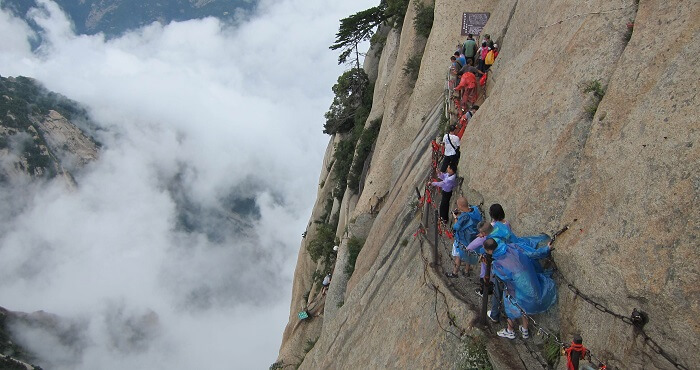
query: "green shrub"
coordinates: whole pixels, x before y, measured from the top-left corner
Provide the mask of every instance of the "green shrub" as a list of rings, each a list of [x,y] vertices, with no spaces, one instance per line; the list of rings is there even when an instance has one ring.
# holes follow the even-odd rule
[[[455,365],[455,369],[464,370],[492,370],[493,368],[489,360],[484,339],[480,337],[466,337],[462,342],[457,362]]]
[[[347,183],[348,176],[354,156],[355,146],[355,141],[351,138],[342,140],[337,144],[335,154],[334,152],[335,163],[332,175],[336,185],[333,191],[333,197],[342,199]]]
[[[374,52],[374,56],[380,56],[382,52],[387,40],[387,36],[377,33],[370,38],[370,46],[375,47]]]
[[[306,342],[304,349],[304,354],[306,354],[310,351],[312,350],[319,338],[319,337],[314,338],[316,339],[308,339]]]
[[[409,58],[403,68],[404,75],[409,77],[409,84],[413,87],[417,80],[421,64],[422,54],[418,54],[420,55],[415,55]]]
[[[404,238],[401,243],[402,244],[400,245],[405,247],[408,243],[408,239]]]
[[[367,75],[362,68],[352,68],[341,75],[332,89],[335,95],[332,103],[325,115],[326,121],[324,125],[324,133],[331,134],[347,132],[352,130],[356,121],[355,117],[358,109],[362,106],[365,101],[367,94],[373,94],[368,89],[372,86]],[[370,97],[370,107],[371,105],[371,95]]]
[[[384,10],[385,15],[388,19],[387,24],[396,29],[401,30],[406,13],[408,9],[409,0],[386,0],[386,6]]]
[[[414,17],[414,27],[418,35],[428,38],[430,34],[433,25],[434,17],[434,6],[426,5],[420,1],[415,2],[415,9],[416,13]]]
[[[378,136],[381,126],[381,119],[376,119],[371,122],[368,127],[363,129],[355,149],[356,155],[354,159],[349,173],[347,179],[347,185],[353,192],[357,193],[359,190],[359,183],[365,163]]]
[[[545,341],[543,346],[542,353],[547,363],[551,368],[555,368],[559,361],[561,356],[561,348],[558,343],[556,343],[552,337],[547,337]]]
[[[588,94],[592,94],[592,101],[583,108],[589,118],[591,119],[595,116],[598,107],[604,96],[606,91],[606,87],[602,84],[600,80],[596,79],[584,83],[583,89],[583,93]]]
[[[312,260],[316,262],[323,257],[323,261],[327,266],[334,258],[334,253],[333,248],[335,240],[335,229],[330,224],[319,224],[315,237],[307,243],[306,248]]]
[[[358,256],[364,244],[364,241],[355,237],[353,237],[348,240],[348,259],[347,263],[345,267],[345,273],[350,277],[353,273],[355,268],[355,264]]]

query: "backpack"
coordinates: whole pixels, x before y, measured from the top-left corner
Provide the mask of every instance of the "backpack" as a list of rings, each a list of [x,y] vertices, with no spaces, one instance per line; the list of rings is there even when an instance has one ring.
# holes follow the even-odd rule
[[[491,65],[494,63],[495,59],[495,54],[493,50],[489,50],[487,54],[484,61],[486,65]]]

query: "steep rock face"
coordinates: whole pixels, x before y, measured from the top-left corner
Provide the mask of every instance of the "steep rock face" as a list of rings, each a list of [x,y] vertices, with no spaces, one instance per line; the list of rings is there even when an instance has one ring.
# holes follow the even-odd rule
[[[592,2],[581,4],[557,1],[537,4],[541,20],[533,24],[533,9],[529,3],[517,2],[489,87],[490,94],[467,133],[463,144],[468,148],[461,165],[470,188],[484,197],[486,203],[501,202],[518,233],[527,234],[551,230],[578,219],[560,241],[554,256],[563,274],[582,291],[615,312],[628,316],[635,307],[648,313],[650,322],[645,330],[671,354],[689,365],[698,361],[698,354],[690,349],[698,347],[697,225],[676,220],[697,220],[700,214],[693,204],[699,197],[697,96],[699,3],[642,1],[635,18],[635,2]],[[646,346],[630,325],[598,311],[560,284],[561,330],[565,337],[581,332],[589,348],[622,368],[667,367],[671,364]],[[592,119],[585,110],[592,98],[582,90],[596,79],[608,88]],[[634,32],[629,43],[625,42],[626,23],[634,19]],[[485,31],[498,30],[503,25],[490,23]],[[677,49],[670,44],[685,45]]]
[[[373,220],[354,273],[344,290],[344,305],[322,323],[319,340],[301,363],[303,368],[452,368],[459,356],[458,340],[439,328],[447,326],[449,311],[461,327],[468,326],[475,314],[444,280],[424,267],[431,254],[412,234],[421,222],[410,205],[425,178],[430,161],[428,143],[437,133],[447,59],[458,41],[461,11],[491,11],[491,18],[484,31],[501,45],[501,52],[490,74],[486,99],[464,136],[460,173],[465,179],[461,191],[474,203],[501,203],[517,234],[524,235],[551,231],[571,223],[571,229],[560,236],[553,256],[562,274],[592,299],[627,317],[634,307],[646,312],[650,320],[644,331],[665,349],[667,357],[690,368],[698,361],[698,248],[698,197],[700,193],[697,96],[700,6],[696,1],[624,1],[435,1],[435,22],[423,56],[420,74],[413,90],[401,73],[402,64],[422,46],[412,30],[412,2],[397,47],[390,34],[379,62],[373,114],[384,119],[364,187],[350,218],[368,214],[373,197],[383,196],[383,204]],[[599,311],[569,290],[558,275],[559,306],[541,318],[566,341],[579,332],[594,355],[619,368],[673,368],[672,363],[653,351],[630,325]],[[517,354],[497,348],[504,340],[489,337],[487,347],[497,368],[524,368]],[[585,90],[599,80],[601,102]],[[628,22],[634,21],[634,31],[626,42]]]
[[[86,112],[74,102],[64,97],[47,91],[31,79],[23,77],[11,78],[0,77],[0,182],[21,183],[25,177],[52,177],[56,175],[64,176],[69,185],[73,185],[72,173],[79,170],[84,166],[98,157],[98,144],[75,124],[79,121],[90,125]]]

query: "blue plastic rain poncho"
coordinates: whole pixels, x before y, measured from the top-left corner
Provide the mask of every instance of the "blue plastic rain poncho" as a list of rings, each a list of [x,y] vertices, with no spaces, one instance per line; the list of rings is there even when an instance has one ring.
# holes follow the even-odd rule
[[[482,219],[481,213],[476,206],[470,206],[470,211],[461,213],[458,217],[456,222],[453,226],[455,233],[455,239],[463,245],[467,245],[475,238],[478,233],[477,229],[477,225]]]
[[[483,219],[477,206],[470,206],[470,212],[462,212],[458,217],[456,222],[453,226],[455,238],[455,247],[459,247],[458,249],[463,252],[460,258],[470,264],[477,264],[477,257],[472,254],[467,255],[466,251],[464,251],[464,246],[468,245],[478,235],[477,224]]]
[[[495,276],[504,282],[507,290],[506,294],[512,297],[504,299],[504,306],[507,317],[513,320],[522,316],[519,309],[511,300],[518,304],[527,314],[536,314],[544,312],[557,302],[557,292],[556,285],[552,279],[544,274],[538,273],[533,260],[517,249],[509,247],[505,244],[499,243],[493,254],[492,270]]]
[[[530,258],[536,260],[544,258],[548,256],[550,252],[550,247],[546,246],[541,248],[537,248],[540,243],[549,239],[549,236],[542,234],[535,236],[519,237],[514,234],[508,225],[501,222],[496,222],[493,224],[494,230],[488,235],[499,243],[497,244],[507,244],[519,250]]]

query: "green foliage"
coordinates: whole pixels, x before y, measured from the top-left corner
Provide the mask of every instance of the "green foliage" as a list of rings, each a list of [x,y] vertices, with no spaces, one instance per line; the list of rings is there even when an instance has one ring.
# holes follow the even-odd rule
[[[276,370],[283,369],[284,367],[284,362],[282,361],[278,361],[280,362],[276,362],[271,365],[270,364],[269,370]]]
[[[561,356],[561,348],[558,343],[556,343],[552,337],[547,337],[543,345],[542,353],[544,358],[550,367],[551,368],[556,368]]]
[[[355,264],[358,256],[364,244],[364,241],[355,237],[353,237],[348,240],[348,259],[347,263],[345,267],[345,273],[350,277],[353,273],[355,268]]]
[[[345,72],[338,78],[337,82],[332,89],[335,95],[328,112],[325,113],[326,122],[324,126],[324,133],[331,134],[348,132],[353,128],[356,121],[356,116],[360,107],[366,105],[366,99],[369,98],[369,105],[371,108],[371,103],[373,86],[369,81],[367,74],[360,68],[354,68]]]
[[[341,20],[339,30],[336,36],[335,43],[329,47],[333,50],[342,49],[338,60],[340,64],[346,63],[349,57],[353,52],[357,52],[357,45],[362,42],[371,38],[374,34],[376,27],[387,20],[387,16],[384,7],[380,5],[361,11]],[[352,62],[359,64],[359,60],[353,60]]]
[[[443,114],[440,119],[438,130],[439,134],[441,137],[445,135],[449,126],[449,121],[447,117]]]
[[[344,304],[344,301],[339,301],[336,305],[337,308],[341,308]]]
[[[387,40],[387,36],[377,33],[370,38],[370,46],[375,47],[374,51],[374,55],[377,56],[381,55],[382,52]]]
[[[323,223],[319,225],[315,237],[307,243],[306,248],[312,260],[316,263],[320,258],[324,262],[325,266],[330,266],[332,261],[335,259],[335,254],[333,248],[335,241],[335,228],[331,225]]]
[[[415,4],[416,13],[414,17],[414,27],[418,35],[428,38],[430,34],[433,25],[434,17],[434,7],[430,5],[425,5],[422,1],[417,1]]]
[[[337,198],[342,199],[347,183],[348,175],[353,161],[355,148],[355,141],[351,138],[349,139],[342,140],[337,144],[334,156],[336,161],[334,166],[332,175],[336,185],[333,191],[333,196]]]
[[[386,0],[386,7],[384,11],[385,15],[387,18],[387,24],[392,27],[401,30],[405,16],[408,9],[409,0]]]
[[[493,368],[489,360],[484,338],[478,337],[466,337],[462,342],[457,362],[454,368],[460,370],[492,370]]]
[[[373,39],[378,26],[383,23],[397,29],[401,29],[408,8],[409,0],[387,0],[381,2],[380,6],[373,7],[356,13],[340,21],[339,31],[337,32],[334,44],[329,47],[333,50],[342,50],[338,60],[339,64],[348,63],[348,59],[355,53],[354,57],[349,62],[355,64],[359,69],[359,54],[357,49],[358,44],[369,39]],[[430,20],[430,26],[432,26],[432,14]],[[383,37],[382,43],[382,47],[386,37]],[[379,39],[374,39],[372,43],[379,41]]]
[[[304,354],[306,354],[312,350],[319,338],[319,337],[314,338],[316,339],[308,339],[306,342],[304,349]]]
[[[413,56],[408,59],[403,69],[403,74],[409,77],[409,85],[414,86],[417,80],[421,64],[423,54],[419,54]]]
[[[48,91],[32,79],[21,77],[9,78],[0,77],[0,121],[3,126],[13,129],[11,135],[27,133],[32,139],[24,141],[19,149],[27,162],[27,172],[34,174],[40,173],[44,176],[52,177],[56,174],[53,157],[49,151],[48,146],[39,128],[33,123],[48,115],[50,110],[56,111],[69,120],[74,121],[88,122],[87,112],[75,102],[55,93]],[[0,149],[9,147],[9,141],[7,135],[0,136]]]
[[[404,238],[401,243],[400,245],[404,247],[408,244],[408,239]]]
[[[370,122],[369,127],[365,127],[362,131],[355,149],[355,157],[347,178],[347,185],[353,192],[357,193],[359,190],[359,183],[365,163],[378,136],[381,125],[381,119],[377,119]]]
[[[592,94],[592,101],[583,108],[589,118],[591,119],[595,116],[598,107],[606,92],[606,87],[602,84],[600,80],[596,79],[584,83],[583,89],[583,93],[588,94]]]

